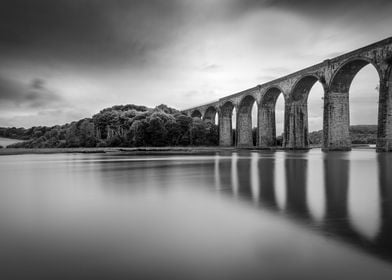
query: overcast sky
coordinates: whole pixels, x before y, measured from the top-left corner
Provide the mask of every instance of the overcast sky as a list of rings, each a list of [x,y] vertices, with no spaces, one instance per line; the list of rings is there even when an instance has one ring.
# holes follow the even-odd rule
[[[392,16],[392,1],[331,0],[327,1],[298,0],[143,0],[139,1],[59,0],[0,0],[0,126],[25,126],[61,124],[90,116],[103,108],[118,104],[132,103],[153,107],[162,103],[181,109],[213,101],[225,96],[254,86],[341,54],[391,36]],[[353,123],[376,123],[377,108],[377,73],[369,66],[361,72],[354,82],[351,97],[351,118]],[[310,99],[310,128],[321,128],[322,110],[321,90],[313,90]]]

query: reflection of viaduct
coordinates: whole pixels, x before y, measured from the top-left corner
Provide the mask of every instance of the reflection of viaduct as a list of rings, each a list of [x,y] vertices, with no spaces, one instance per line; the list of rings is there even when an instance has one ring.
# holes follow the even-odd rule
[[[380,207],[380,222],[373,237],[368,237],[353,226],[354,222],[349,212],[350,160],[345,160],[342,154],[329,153],[324,156],[323,165],[323,186],[325,210],[321,220],[315,219],[311,213],[307,196],[308,189],[315,186],[307,184],[308,170],[308,162],[304,154],[286,154],[282,162],[275,157],[257,157],[252,159],[248,153],[233,157],[230,161],[218,158],[215,167],[217,171],[215,176],[220,176],[220,190],[235,197],[239,195],[243,200],[251,203],[261,209],[268,209],[281,215],[283,212],[312,230],[317,230],[322,233],[345,242],[372,254],[392,262],[392,174],[388,168],[392,162],[390,154],[377,154],[378,175],[380,198],[378,202]],[[286,193],[284,206],[278,206],[276,172],[280,176],[282,171],[285,176],[285,181],[283,185]],[[254,176],[259,178],[252,182]],[[366,222],[364,217],[361,222]],[[284,168],[278,170],[279,166]],[[259,201],[255,205],[254,201]]]
[[[392,151],[392,37],[384,40],[315,65],[272,81],[220,99],[212,103],[184,110],[189,116],[202,118],[207,121],[213,120],[218,113],[220,145],[225,146],[235,145],[241,147],[253,146],[251,114],[252,107],[255,101],[258,107],[257,134],[257,147],[266,148],[276,145],[275,110],[276,101],[279,95],[283,94],[285,101],[285,109],[283,143],[283,148],[294,149],[308,148],[308,117],[307,100],[309,92],[316,82],[320,82],[324,89],[324,111],[323,130],[324,134],[323,145],[324,150],[349,150],[351,146],[349,131],[349,91],[351,83],[356,74],[365,66],[369,64],[373,65],[377,71],[380,79],[379,92],[378,125],[377,150],[382,151]],[[236,114],[236,127],[238,132],[234,144],[232,138],[232,115],[234,107]]]

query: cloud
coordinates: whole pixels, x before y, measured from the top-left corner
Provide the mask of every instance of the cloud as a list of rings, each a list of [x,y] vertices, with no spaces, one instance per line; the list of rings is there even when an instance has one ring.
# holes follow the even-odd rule
[[[173,33],[172,28],[180,11],[180,7],[176,1],[161,1],[157,0],[143,1],[105,1],[83,0],[77,1],[59,0],[55,1],[47,0],[30,1],[16,0],[5,0],[1,2],[0,17],[0,44],[2,49],[18,55],[36,56],[38,59],[70,61],[74,63],[106,64],[111,63],[120,63],[125,60],[140,64],[144,64],[149,52],[166,44],[171,41]]]
[[[44,80],[38,78],[34,79],[28,84],[3,77],[0,76],[0,107],[11,109],[8,107],[35,108],[33,109],[46,108],[52,106],[64,105],[65,103],[62,97],[47,87]]]
[[[205,65],[201,66],[201,69],[200,67],[201,71],[216,71],[220,69],[222,67],[216,64],[210,63],[212,64],[203,64]]]
[[[371,1],[365,0],[331,0],[327,1],[323,0],[298,0],[294,1],[290,0],[267,0],[263,1],[257,0],[242,0],[240,1],[234,1],[238,10],[241,11],[247,11],[257,9],[278,9],[289,10],[313,17],[328,17],[332,15],[333,17],[345,14],[357,13],[359,11],[365,12],[372,15],[377,12],[378,13],[387,7],[391,7],[391,2],[388,0],[375,0]]]
[[[0,7],[0,113],[4,117],[27,115],[32,119],[22,118],[27,124],[32,120],[43,121],[41,113],[48,110],[67,109],[85,113],[84,118],[103,108],[116,104],[134,103],[152,106],[163,103],[182,109],[215,100],[221,97],[261,84],[345,52],[389,36],[392,22],[390,15],[392,4],[379,0],[370,1],[264,0],[113,0],[109,1],[83,0],[74,1],[66,0],[2,0]],[[54,122],[60,123],[69,117],[54,113],[50,116]]]
[[[86,117],[83,111],[81,111],[74,109],[47,109],[36,112],[22,114],[18,114],[11,116],[0,116],[0,120],[1,126],[16,127],[24,127],[26,128],[36,126],[50,126],[59,125],[67,123],[84,118]]]

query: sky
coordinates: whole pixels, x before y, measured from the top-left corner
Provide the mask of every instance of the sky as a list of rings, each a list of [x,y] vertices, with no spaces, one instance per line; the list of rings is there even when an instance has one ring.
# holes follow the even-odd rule
[[[331,0],[327,1],[307,0],[140,0],[1,0],[0,5],[0,126],[21,126],[25,127],[60,124],[92,116],[104,108],[119,104],[136,104],[154,107],[162,103],[178,109],[184,109],[217,100],[222,97],[247,89],[366,45],[391,36],[392,16],[392,2],[388,0]],[[351,89],[351,123],[376,124],[377,106],[377,75],[372,66],[368,66],[358,74]],[[309,130],[321,129],[322,117],[322,93],[317,84],[309,96]],[[277,106],[278,122],[282,122],[282,103],[282,99]]]

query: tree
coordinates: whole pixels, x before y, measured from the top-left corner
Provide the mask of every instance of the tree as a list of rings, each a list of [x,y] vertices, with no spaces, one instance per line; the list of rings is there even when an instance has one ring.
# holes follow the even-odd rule
[[[207,134],[208,130],[207,125],[205,122],[198,118],[193,118],[192,125],[190,130],[191,140],[191,145],[205,145],[207,141]]]
[[[152,116],[149,120],[149,121],[146,127],[145,134],[145,141],[148,146],[164,146],[167,142],[167,131],[164,125],[164,123],[160,118],[156,116]]]
[[[218,126],[211,122],[208,122],[207,125],[207,130],[206,141],[205,145],[211,146],[215,146],[219,144],[219,131]]]
[[[27,141],[11,145],[13,147],[37,148],[50,147],[84,147],[107,146],[161,146],[168,145],[173,146],[184,145],[218,145],[218,127],[212,123],[207,123],[197,118],[194,119],[174,109],[162,104],[153,109],[137,105],[129,104],[127,105],[118,105],[108,108],[102,110],[91,118],[87,118],[60,126],[60,125],[49,127],[33,127],[28,129],[20,128],[0,128],[0,136],[8,137],[15,135],[20,139],[30,139]]]
[[[145,131],[148,125],[147,121],[145,120],[137,120],[132,123],[127,139],[128,137],[129,141],[130,146],[145,146],[146,142]]]

